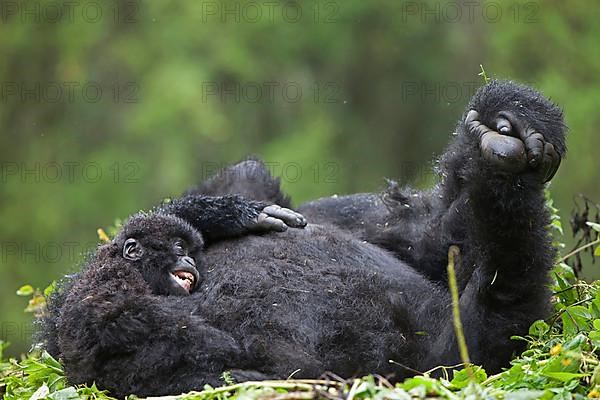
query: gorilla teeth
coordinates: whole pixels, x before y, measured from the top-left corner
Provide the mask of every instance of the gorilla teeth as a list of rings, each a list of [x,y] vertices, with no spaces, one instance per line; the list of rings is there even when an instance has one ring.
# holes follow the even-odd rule
[[[195,281],[194,275],[191,273],[184,271],[175,271],[171,273],[176,279],[180,285],[189,291],[193,286]]]

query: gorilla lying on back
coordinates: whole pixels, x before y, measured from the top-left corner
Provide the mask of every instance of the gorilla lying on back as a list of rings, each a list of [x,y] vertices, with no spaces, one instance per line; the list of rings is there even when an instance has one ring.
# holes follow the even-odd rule
[[[442,283],[449,245],[460,247],[461,313],[471,359],[493,373],[506,364],[519,345],[509,340],[512,335],[525,334],[531,322],[545,316],[549,302],[547,276],[555,254],[545,227],[549,221],[544,205],[543,184],[553,176],[565,151],[563,119],[559,109],[532,89],[509,82],[492,82],[478,91],[458,125],[456,137],[440,160],[441,182],[428,192],[403,192],[394,185],[380,195],[357,195],[319,200],[299,208],[319,224],[274,235],[248,236],[215,242],[202,253],[204,276],[189,296],[164,296],[139,270],[164,268],[165,260],[141,254],[139,261],[128,260],[127,240],[141,225],[153,249],[165,249],[175,236],[195,244],[200,234],[180,220],[162,213],[130,220],[114,242],[99,250],[87,269],[59,291],[51,306],[44,333],[50,352],[63,360],[70,383],[95,383],[117,394],[159,395],[201,388],[204,383],[218,385],[221,372],[231,370],[235,379],[285,378],[298,369],[294,377],[315,377],[328,370],[342,376],[379,373],[396,380],[411,374],[409,369],[387,361],[391,359],[420,372],[437,365],[453,365],[460,361],[453,328],[450,295]],[[286,198],[272,187],[278,182],[262,171],[263,180],[243,181],[224,173],[193,191],[191,197],[242,193],[263,201]],[[203,207],[191,207],[177,216],[189,221],[204,220],[203,232],[219,219],[206,220]],[[258,162],[246,162],[229,170],[262,169]],[[285,210],[282,220],[300,226],[298,217]]]

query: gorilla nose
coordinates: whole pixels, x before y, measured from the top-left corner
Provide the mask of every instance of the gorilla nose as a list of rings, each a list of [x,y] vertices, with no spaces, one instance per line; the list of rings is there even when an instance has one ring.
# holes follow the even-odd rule
[[[180,259],[180,263],[187,264],[192,267],[195,267],[195,262],[192,258],[188,256],[185,256]]]

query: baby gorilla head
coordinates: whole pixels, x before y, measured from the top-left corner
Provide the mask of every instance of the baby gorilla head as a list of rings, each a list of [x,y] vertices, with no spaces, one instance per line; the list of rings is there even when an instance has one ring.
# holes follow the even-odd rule
[[[203,241],[199,232],[182,219],[171,215],[157,213],[153,214],[137,214],[129,219],[114,241],[118,248],[124,261],[139,271],[154,294],[165,295],[188,295],[199,285],[200,275],[197,266],[203,245]]]

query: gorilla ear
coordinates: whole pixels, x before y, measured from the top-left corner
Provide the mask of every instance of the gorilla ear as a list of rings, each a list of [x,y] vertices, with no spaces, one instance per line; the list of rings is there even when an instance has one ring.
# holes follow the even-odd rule
[[[143,248],[139,242],[132,238],[130,238],[125,241],[123,248],[123,258],[134,261],[138,260],[142,257],[143,253]]]

